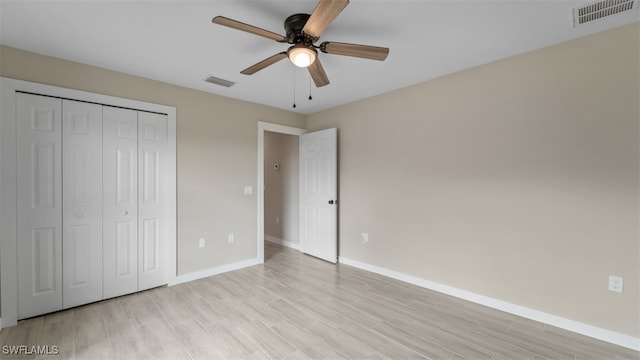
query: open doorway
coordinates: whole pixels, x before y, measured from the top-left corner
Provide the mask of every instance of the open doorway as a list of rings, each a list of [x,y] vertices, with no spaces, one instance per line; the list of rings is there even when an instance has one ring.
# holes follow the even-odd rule
[[[264,234],[265,240],[295,249],[300,249],[299,234],[299,137],[294,135],[265,131],[264,136]]]
[[[305,133],[304,129],[262,122],[258,122],[258,129],[258,202],[258,235],[258,259],[264,262],[264,243],[265,239],[295,248],[299,244],[298,211],[299,202],[298,197],[299,166],[298,162],[299,136]],[[279,170],[274,169],[277,162]]]

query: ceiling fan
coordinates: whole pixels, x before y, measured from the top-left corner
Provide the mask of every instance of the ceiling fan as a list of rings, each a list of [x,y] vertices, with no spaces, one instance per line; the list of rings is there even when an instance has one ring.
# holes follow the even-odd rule
[[[311,14],[295,14],[290,16],[285,20],[284,25],[286,36],[218,15],[211,20],[214,23],[261,36],[278,42],[291,44],[287,51],[280,52],[257,63],[241,71],[245,75],[251,75],[288,57],[293,64],[299,67],[307,68],[316,86],[321,87],[329,84],[329,80],[319,59],[317,49],[324,53],[384,61],[390,52],[388,48],[364,45],[335,42],[323,42],[319,45],[315,45],[323,32],[328,26],[343,10],[349,4],[349,0],[320,0]]]

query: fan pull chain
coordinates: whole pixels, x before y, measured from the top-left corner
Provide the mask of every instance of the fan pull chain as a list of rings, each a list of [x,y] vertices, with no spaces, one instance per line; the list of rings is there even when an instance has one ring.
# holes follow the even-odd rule
[[[312,77],[309,77],[309,95],[308,100],[312,100],[311,89],[312,91],[311,78]]]
[[[296,99],[295,101],[296,92],[295,69],[293,71],[293,106],[291,107],[296,108]]]

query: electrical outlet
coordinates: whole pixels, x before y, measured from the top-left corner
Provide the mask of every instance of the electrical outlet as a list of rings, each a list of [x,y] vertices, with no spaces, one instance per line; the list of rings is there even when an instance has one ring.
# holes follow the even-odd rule
[[[199,241],[199,248],[204,248],[206,245],[206,239],[204,238],[200,238]]]
[[[230,233],[229,235],[228,233],[228,241],[229,243],[233,243],[235,240],[235,235],[234,233]]]
[[[610,275],[609,278],[608,290],[615,292],[622,293],[623,291],[623,279],[622,277],[614,276]]]
[[[369,239],[369,234],[367,233],[361,233],[362,244],[368,243]]]

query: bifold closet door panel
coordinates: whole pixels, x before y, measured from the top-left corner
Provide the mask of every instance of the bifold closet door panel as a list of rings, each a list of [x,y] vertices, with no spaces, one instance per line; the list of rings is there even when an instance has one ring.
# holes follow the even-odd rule
[[[139,256],[138,260],[139,276],[139,291],[162,285],[167,283],[166,255],[167,249],[167,216],[165,210],[166,194],[168,126],[167,115],[139,112],[138,117],[139,141],[138,139],[139,158],[138,162],[140,187],[139,202]]]
[[[62,133],[63,152],[62,157],[63,191],[63,308],[69,308],[103,299],[102,286],[102,121],[102,106],[78,101],[63,100],[62,107],[63,112]]]
[[[138,291],[138,137],[138,111],[104,106],[103,111],[103,135],[104,149],[103,166],[104,170],[103,199],[104,223],[103,227],[104,289],[104,297],[109,298]]]
[[[18,320],[61,309],[63,296],[62,281],[62,214],[61,133],[61,100],[48,97],[17,93],[17,128],[17,202],[18,310]]]

